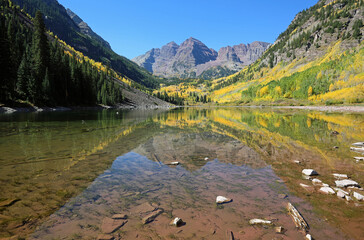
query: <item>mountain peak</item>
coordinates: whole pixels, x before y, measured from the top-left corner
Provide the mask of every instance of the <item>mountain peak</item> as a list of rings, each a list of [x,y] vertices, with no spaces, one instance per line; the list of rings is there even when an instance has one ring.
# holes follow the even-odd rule
[[[171,47],[176,46],[180,46],[178,44],[173,41],[172,41],[168,43],[164,46],[173,46]]]
[[[191,37],[185,40],[185,41],[181,43],[181,46],[186,46],[187,44],[187,46],[196,44],[199,45],[206,45],[204,44],[199,40],[195,38]]]
[[[208,47],[198,39],[190,37],[179,45],[173,41],[154,51],[153,52],[149,51],[143,55],[137,57],[132,60],[149,71],[157,75],[165,77],[180,77],[184,78],[189,77],[195,77],[212,68],[219,66],[227,67],[236,71],[240,70],[244,66],[250,64],[260,57],[269,45],[269,43],[259,42],[257,41],[247,45],[243,44],[232,46],[223,47],[217,52],[213,49]]]
[[[71,10],[72,9],[67,8],[66,11],[68,15],[72,20],[78,27],[82,33],[96,40],[103,45],[103,46],[108,48],[111,49],[111,48],[110,44],[92,30],[87,23],[82,20],[78,15]]]

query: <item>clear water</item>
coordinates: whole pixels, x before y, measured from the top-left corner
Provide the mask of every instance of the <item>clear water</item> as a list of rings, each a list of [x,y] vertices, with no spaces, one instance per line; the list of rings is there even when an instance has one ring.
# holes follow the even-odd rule
[[[208,109],[188,108],[166,111],[99,111],[40,113],[25,113],[0,116],[0,203],[15,201],[0,208],[0,237],[18,236],[33,239],[96,239],[102,232],[102,222],[115,214],[123,213],[128,215],[128,222],[111,234],[117,239],[225,239],[228,232],[233,232],[235,239],[301,239],[305,235],[296,229],[291,217],[287,214],[286,206],[289,201],[296,206],[310,225],[310,233],[317,239],[359,239],[363,236],[364,208],[362,203],[357,201],[347,202],[334,196],[319,194],[318,187],[309,192],[299,186],[300,182],[312,186],[311,182],[302,178],[301,172],[303,168],[313,168],[321,174],[317,177],[333,187],[335,180],[331,173],[346,173],[354,180],[364,185],[364,164],[352,158],[361,154],[350,151],[351,143],[364,140],[364,114],[325,113],[306,111],[265,109],[215,108]],[[142,224],[142,218],[152,213],[147,211],[150,207],[164,210],[152,223]],[[248,222],[253,218],[272,219],[274,226],[250,226]],[[216,206],[215,199],[219,195],[234,199],[231,203]],[[168,225],[174,217],[180,217],[186,223],[178,228]],[[287,230],[283,236],[274,232],[276,226],[282,226]],[[181,164],[177,166],[167,165],[177,161]],[[338,130],[338,136],[331,133]],[[282,200],[282,194],[289,196]],[[300,165],[293,160],[300,160]],[[352,224],[341,224],[348,221]]]

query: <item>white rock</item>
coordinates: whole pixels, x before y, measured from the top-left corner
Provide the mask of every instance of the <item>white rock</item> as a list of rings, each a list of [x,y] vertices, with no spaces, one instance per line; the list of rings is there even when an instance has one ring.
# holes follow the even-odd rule
[[[269,225],[273,223],[272,222],[267,220],[257,219],[251,219],[249,222],[249,224],[253,225],[256,224],[265,224]]]
[[[216,203],[220,204],[223,203],[227,203],[232,201],[232,199],[224,197],[225,196],[217,196],[216,201]]]
[[[335,174],[331,174],[337,179],[347,179],[348,178],[347,174],[341,174],[333,173]]]
[[[353,195],[357,200],[362,201],[364,200],[364,195],[360,194],[356,192],[354,192]]]
[[[352,201],[352,198],[350,196],[346,195],[345,194],[345,199],[348,201]]]
[[[325,187],[329,187],[329,185],[325,183],[322,183],[322,186]]]
[[[352,145],[358,147],[364,147],[364,142],[355,142],[357,143],[353,143]]]
[[[204,160],[207,161],[210,159],[207,157],[205,157]]]
[[[318,175],[318,174],[315,170],[311,169],[304,169],[303,171],[302,169],[302,173],[307,176],[311,176]]]
[[[312,236],[309,234],[308,233],[305,237],[306,240],[313,240]]]
[[[346,195],[341,191],[338,191],[337,194],[337,196],[341,198],[345,198]]]
[[[319,191],[320,191],[326,194],[335,194],[335,191],[330,187],[321,187]]]
[[[359,184],[356,182],[352,180],[346,179],[345,180],[341,180],[335,181],[336,186],[339,187],[348,187],[352,186],[359,187]]]
[[[298,160],[295,160],[294,163],[298,164],[302,163]]]
[[[312,180],[312,177],[311,176],[303,175],[302,174],[303,179],[310,180]]]
[[[306,190],[310,192],[313,192],[314,191],[314,187],[312,186],[307,185],[302,183],[300,183],[300,186],[304,188]]]
[[[176,217],[171,223],[171,225],[176,226],[176,227],[180,226],[183,222],[181,218]]]
[[[354,159],[356,159],[358,161],[364,161],[364,157],[354,157]]]
[[[322,185],[322,181],[318,179],[313,179],[312,182],[314,185]]]
[[[364,147],[359,148],[353,147],[349,148],[353,151],[360,152],[364,152]]]
[[[177,162],[172,162],[168,165],[179,165],[181,163]]]
[[[349,192],[347,192],[339,188],[334,187],[333,189],[338,192],[340,191],[344,193],[345,195],[349,195]]]

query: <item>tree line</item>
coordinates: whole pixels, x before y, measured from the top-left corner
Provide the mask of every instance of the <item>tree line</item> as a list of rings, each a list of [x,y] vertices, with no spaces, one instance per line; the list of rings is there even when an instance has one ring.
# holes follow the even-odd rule
[[[69,50],[59,44],[58,40],[51,35],[53,34],[47,32],[42,13],[38,10],[35,16],[31,23],[28,17],[19,7],[12,5],[10,1],[1,1],[0,6],[0,62],[1,66],[0,71],[0,103],[28,102],[32,104],[49,106],[64,105],[90,105],[97,104],[114,105],[123,101],[121,87],[113,81],[112,73],[108,71],[102,71],[84,59],[78,57]]]

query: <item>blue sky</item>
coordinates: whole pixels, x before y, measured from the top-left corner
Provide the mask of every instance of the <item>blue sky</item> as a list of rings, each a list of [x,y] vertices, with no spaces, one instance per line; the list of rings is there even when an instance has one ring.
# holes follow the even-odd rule
[[[315,4],[318,0],[252,0],[248,1],[244,0],[140,0],[58,0],[64,7],[69,8],[77,14],[97,33],[110,43],[114,51],[130,59],[144,53],[152,48],[160,47],[169,42],[174,41],[179,44],[189,37],[193,37],[199,39],[209,47],[219,51],[220,47],[245,43],[250,43],[254,41],[263,41],[273,43],[280,33],[285,30],[298,12]]]

